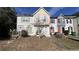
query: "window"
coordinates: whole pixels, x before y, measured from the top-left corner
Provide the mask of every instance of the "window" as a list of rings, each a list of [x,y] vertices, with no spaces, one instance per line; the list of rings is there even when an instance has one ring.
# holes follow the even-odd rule
[[[38,18],[36,18],[36,22],[39,23],[40,21],[40,19]]]
[[[70,23],[72,23],[72,20],[70,18]]]
[[[30,18],[28,17],[22,17],[21,20],[23,22],[30,22]]]
[[[66,21],[68,24],[68,19]]]
[[[24,22],[25,22],[25,17],[21,17],[21,21]]]
[[[51,19],[51,23],[55,23],[55,19]]]
[[[46,16],[44,16],[43,21],[46,22]]]
[[[40,21],[40,17],[38,15],[36,18],[36,22],[39,23]]]
[[[58,19],[58,23],[60,23],[60,19]]]
[[[24,25],[18,25],[18,28],[20,32],[24,27],[22,26]]]
[[[44,15],[40,15],[40,21],[42,22],[46,22],[46,16]]]

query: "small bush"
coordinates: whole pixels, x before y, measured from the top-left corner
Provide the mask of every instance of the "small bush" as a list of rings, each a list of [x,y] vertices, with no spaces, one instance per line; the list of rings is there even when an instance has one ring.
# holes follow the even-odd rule
[[[11,33],[14,35],[18,34],[18,32],[14,31]]]
[[[54,37],[58,38],[62,38],[62,35],[64,35],[58,32],[57,32],[53,34],[56,36]]]
[[[24,37],[28,37],[28,32],[24,30],[21,31],[21,36]]]
[[[71,32],[71,35],[75,36],[76,34],[76,32]]]
[[[59,32],[55,32],[54,35],[55,35]]]
[[[67,31],[66,29],[64,32],[64,35],[68,35],[69,33],[68,29]]]

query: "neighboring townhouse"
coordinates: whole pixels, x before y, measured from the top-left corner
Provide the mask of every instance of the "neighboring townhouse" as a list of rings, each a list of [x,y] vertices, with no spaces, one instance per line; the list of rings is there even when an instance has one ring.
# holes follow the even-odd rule
[[[73,19],[74,27],[74,31],[75,31],[77,36],[79,36],[79,12],[75,13],[72,15],[75,16],[74,21]]]
[[[57,32],[58,32],[57,21],[57,17],[50,17],[51,20],[49,21],[51,22],[50,27],[50,32],[53,34]]]
[[[57,23],[58,31],[59,33],[63,33],[63,30],[65,26],[65,19],[63,14],[60,14],[57,18]]]
[[[52,34],[56,33],[54,32],[65,33],[67,30],[69,35],[70,34],[73,32],[74,32],[74,27],[73,22],[74,16],[69,16],[65,15],[65,16],[62,14],[61,14],[57,17],[51,17],[51,26],[50,24],[51,28],[52,30],[53,28],[52,33]]]
[[[74,32],[74,25],[73,21],[75,16],[69,16],[71,15],[67,16],[64,16],[65,20],[65,30],[68,30],[69,34],[73,34],[71,33]]]
[[[68,15],[70,16],[61,14],[60,15],[58,18],[58,22],[60,20],[61,33],[65,33],[65,31],[68,31],[68,34],[72,34],[73,31],[74,33],[74,29],[73,22],[74,16]]]
[[[19,32],[23,30],[26,30],[27,31],[29,35],[37,35],[41,34],[46,36],[49,37],[50,35],[50,26],[49,28],[50,22],[50,16],[48,12],[43,8],[40,8],[32,14],[30,15],[19,15],[21,16],[17,15],[17,31]]]

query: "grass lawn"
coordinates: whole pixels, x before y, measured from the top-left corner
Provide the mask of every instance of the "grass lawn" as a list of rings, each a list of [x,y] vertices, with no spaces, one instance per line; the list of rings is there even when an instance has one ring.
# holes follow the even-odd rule
[[[70,40],[72,39],[67,39],[63,37],[62,39],[58,39],[54,37],[48,38],[44,37],[40,39],[41,38],[35,37],[27,37],[25,38],[20,38],[13,40],[14,39],[8,40],[0,40],[0,50],[3,51],[61,51],[74,50],[79,50],[79,42],[78,41]]]

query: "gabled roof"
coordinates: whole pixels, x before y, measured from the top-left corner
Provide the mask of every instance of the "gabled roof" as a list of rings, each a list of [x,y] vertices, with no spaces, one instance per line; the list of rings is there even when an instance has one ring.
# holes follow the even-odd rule
[[[34,15],[39,11],[42,9],[49,15],[48,11],[46,10],[42,7],[41,7],[34,13],[32,14]]]

